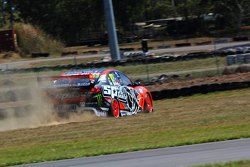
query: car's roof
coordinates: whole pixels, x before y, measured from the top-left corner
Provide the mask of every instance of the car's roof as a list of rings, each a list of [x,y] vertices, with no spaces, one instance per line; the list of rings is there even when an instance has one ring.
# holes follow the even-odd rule
[[[61,76],[74,76],[83,75],[96,74],[100,74],[106,70],[108,69],[102,68],[93,68],[91,69],[73,69],[62,73]]]

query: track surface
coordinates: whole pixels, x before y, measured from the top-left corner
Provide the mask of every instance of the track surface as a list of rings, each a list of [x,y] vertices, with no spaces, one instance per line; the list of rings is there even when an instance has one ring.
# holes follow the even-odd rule
[[[248,139],[242,139],[227,141],[208,143],[200,144],[185,146],[173,147],[134,152],[117,154],[110,155],[106,155],[94,157],[84,158],[47,162],[37,164],[25,165],[28,167],[69,167],[67,166],[76,167],[139,167],[177,167],[181,167],[197,165],[201,164],[223,162],[241,160],[250,159],[250,138]]]
[[[38,63],[50,61],[69,60],[73,60],[74,58],[74,56],[76,56],[77,59],[89,58],[98,57],[102,57],[109,56],[109,54],[86,54],[82,55],[68,55],[67,57],[49,58],[41,58],[29,60],[25,60],[8,63],[4,63],[0,64],[0,69],[4,69],[4,70],[8,69],[23,68],[29,64],[34,63]],[[225,47],[230,47],[234,46],[241,45],[249,44],[250,42],[248,41],[246,42],[236,42],[226,43],[216,44],[216,46],[213,45],[206,45],[196,46],[182,47],[172,48],[160,49],[150,50],[154,53],[169,53],[189,51],[206,51],[204,50],[211,51],[215,49],[215,46],[217,50]]]

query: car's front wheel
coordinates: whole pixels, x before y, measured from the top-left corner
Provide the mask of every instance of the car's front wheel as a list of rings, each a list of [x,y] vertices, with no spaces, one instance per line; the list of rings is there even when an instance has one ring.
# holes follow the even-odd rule
[[[115,118],[119,118],[120,114],[120,109],[118,100],[114,99],[113,98],[111,105],[111,113]]]
[[[153,112],[153,103],[151,98],[149,94],[147,93],[145,97],[144,98],[144,112],[148,113]]]

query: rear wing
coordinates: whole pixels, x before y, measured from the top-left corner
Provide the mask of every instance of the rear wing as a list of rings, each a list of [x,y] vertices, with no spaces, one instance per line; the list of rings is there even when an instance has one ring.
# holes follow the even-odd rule
[[[37,77],[37,81],[42,87],[51,88],[57,88],[74,87],[85,87],[89,86],[94,82],[94,78],[91,77],[91,74],[87,74],[89,75],[72,75],[68,76],[64,75],[60,76],[49,76]]]

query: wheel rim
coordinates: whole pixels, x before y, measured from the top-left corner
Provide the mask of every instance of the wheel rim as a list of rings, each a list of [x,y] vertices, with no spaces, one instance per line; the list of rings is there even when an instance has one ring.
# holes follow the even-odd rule
[[[112,104],[112,108],[113,116],[116,118],[118,118],[120,113],[119,112],[119,104],[117,100],[113,100]]]
[[[145,99],[145,103],[144,108],[145,106],[144,110],[148,112],[152,112],[153,111],[152,102],[150,97],[147,93],[147,95]]]

